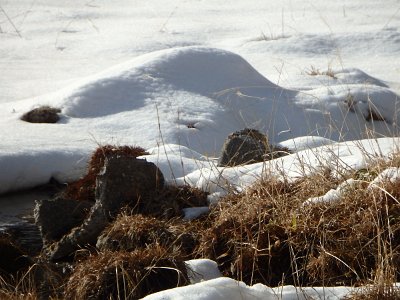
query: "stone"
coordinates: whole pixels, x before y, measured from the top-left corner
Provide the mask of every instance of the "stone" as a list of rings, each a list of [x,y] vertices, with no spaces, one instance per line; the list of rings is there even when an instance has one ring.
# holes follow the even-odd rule
[[[75,227],[81,225],[88,214],[93,203],[88,201],[78,201],[69,199],[65,199],[61,197],[57,197],[54,199],[37,201],[34,210],[35,223],[39,228],[43,240],[43,244],[46,246],[61,239],[64,235],[68,233]]]
[[[264,161],[264,155],[268,152],[269,148],[268,140],[266,136],[258,131],[254,129],[249,129],[248,128],[235,132],[229,135],[225,142],[223,146],[222,153],[218,166],[227,166],[232,167],[232,166],[255,163]]]
[[[143,159],[139,159],[128,157],[115,156],[107,159],[103,169],[97,177],[96,184],[96,200],[87,217],[81,226],[75,228],[67,235],[63,236],[59,242],[55,243],[49,247],[45,251],[51,260],[55,261],[63,258],[69,255],[79,248],[88,245],[95,245],[98,237],[110,222],[114,220],[123,207],[129,206],[133,208],[144,198],[150,193],[163,188],[164,184],[164,179],[163,175],[156,165]]]
[[[255,129],[244,128],[244,129],[230,134],[224,143],[222,150],[222,154],[218,164],[221,167],[233,167],[233,166],[249,164],[266,161],[281,157],[290,154],[290,152],[288,148],[272,145],[269,142],[267,136]]]

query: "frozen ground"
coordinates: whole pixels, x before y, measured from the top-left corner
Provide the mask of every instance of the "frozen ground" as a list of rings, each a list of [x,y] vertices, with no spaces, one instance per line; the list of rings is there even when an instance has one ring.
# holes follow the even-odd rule
[[[51,176],[62,182],[77,179],[84,173],[89,154],[100,144],[138,145],[150,150],[151,155],[146,158],[157,163],[170,183],[187,183],[211,191],[210,202],[214,201],[229,188],[243,189],[262,175],[282,176],[282,169],[287,178],[296,178],[317,169],[321,162],[334,164],[336,169],[365,167],[372,155],[388,155],[399,148],[398,140],[400,77],[400,4],[394,0],[379,1],[365,0],[343,1],[211,1],[192,0],[162,1],[88,1],[78,2],[41,0],[5,0],[0,3],[0,193],[31,187],[48,182]],[[267,134],[272,143],[279,143],[300,152],[268,163],[234,168],[216,168],[214,157],[219,157],[222,144],[228,133],[246,127],[254,127]],[[215,279],[177,292],[193,299],[217,299],[215,295],[226,298],[229,293],[248,291],[291,299],[290,293],[299,293],[289,287],[279,292],[262,286],[245,287],[229,279]],[[28,124],[19,119],[22,114],[39,105],[51,105],[61,109],[61,120],[56,124]],[[332,201],[344,186],[309,201]],[[388,170],[386,176],[398,177],[398,170]],[[179,298],[174,290],[165,299]],[[330,294],[334,300],[341,296]],[[300,167],[305,161],[308,168]],[[371,137],[380,139],[360,140]]]

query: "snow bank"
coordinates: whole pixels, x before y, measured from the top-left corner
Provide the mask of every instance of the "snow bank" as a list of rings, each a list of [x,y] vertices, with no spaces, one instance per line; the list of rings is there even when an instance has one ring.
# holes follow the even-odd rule
[[[306,93],[282,88],[272,83],[260,74],[243,57],[228,51],[207,47],[192,46],[158,51],[143,55],[76,83],[57,92],[26,100],[4,104],[0,113],[0,126],[3,132],[0,156],[0,170],[12,169],[11,172],[1,174],[2,192],[44,183],[52,176],[64,181],[75,179],[84,173],[81,162],[87,161],[89,153],[99,145],[106,144],[135,145],[154,149],[162,145],[175,144],[173,152],[161,147],[159,152],[151,154],[148,159],[158,163],[166,177],[174,181],[183,177],[183,181],[213,192],[222,192],[243,180],[247,185],[260,175],[260,168],[246,167],[232,171],[215,168],[215,160],[205,160],[203,156],[218,157],[225,138],[234,131],[249,127],[255,128],[267,134],[271,143],[284,142],[280,144],[292,149],[303,150],[333,143],[332,140],[349,140],[362,137],[368,131],[380,135],[389,135],[395,132],[399,117],[397,110],[398,96],[386,87],[375,85],[363,86],[356,82],[365,80],[366,74],[354,71],[344,72],[342,77],[347,83],[346,89],[343,85],[314,88]],[[39,105],[50,105],[62,109],[61,121],[56,124],[29,124],[18,119],[22,114]],[[367,121],[372,109],[386,120],[374,122]],[[276,161],[286,166],[295,163],[292,158]],[[43,160],[48,160],[52,167],[44,166]],[[29,160],[29,167],[23,167]],[[160,155],[163,151],[169,155]],[[308,138],[310,134],[317,137]]]
[[[315,299],[341,299],[354,289],[347,287],[321,288],[296,288],[292,286],[287,286],[275,288],[270,288],[261,284],[256,284],[252,286],[248,286],[242,282],[237,281],[230,278],[222,277],[191,285],[172,289],[152,294],[142,299],[151,300],[166,300],[170,299],[177,300],[183,299],[202,300],[224,300],[228,299],[233,300],[273,300],[280,299],[284,300]]]

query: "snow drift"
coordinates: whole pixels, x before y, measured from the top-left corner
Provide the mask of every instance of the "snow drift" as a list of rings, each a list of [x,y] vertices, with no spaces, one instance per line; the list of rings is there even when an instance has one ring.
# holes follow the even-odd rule
[[[111,143],[137,145],[148,148],[164,144],[177,144],[207,156],[219,156],[220,149],[227,135],[234,131],[248,127],[256,128],[267,134],[271,142],[280,142],[302,136],[312,135],[335,140],[350,140],[364,137],[371,133],[378,135],[390,135],[395,134],[399,117],[397,113],[398,99],[396,94],[372,78],[369,85],[360,84],[360,80],[368,81],[368,75],[350,69],[337,74],[341,79],[335,86],[315,88],[306,92],[290,90],[277,86],[264,77],[240,56],[231,52],[213,48],[192,46],[158,51],[141,56],[90,77],[57,92],[26,100],[4,104],[0,116],[0,125],[4,134],[0,151],[0,168],[10,170],[1,174],[1,192],[29,187],[48,181],[52,176],[61,180],[78,178],[82,173],[89,154],[98,144]],[[22,114],[39,105],[48,105],[62,109],[61,120],[56,124],[29,124],[18,119]],[[382,121],[373,120],[377,115],[382,116]]]

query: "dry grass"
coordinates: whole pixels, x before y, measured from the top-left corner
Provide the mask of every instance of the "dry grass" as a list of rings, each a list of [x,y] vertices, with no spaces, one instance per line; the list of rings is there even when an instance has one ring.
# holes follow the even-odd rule
[[[60,109],[48,106],[42,106],[37,108],[36,108],[26,113],[21,116],[21,120],[31,123],[56,123],[59,119],[59,115],[58,115],[61,111]]]
[[[344,300],[400,300],[400,288],[395,286],[394,287],[392,283],[386,284],[373,285],[361,288],[344,298]]]
[[[193,251],[196,244],[196,237],[194,232],[187,231],[186,224],[178,219],[167,221],[158,219],[153,217],[136,214],[131,215],[126,213],[122,213],[118,217],[109,227],[105,229],[97,244],[101,251],[105,250],[116,251],[132,251],[138,249],[144,249],[152,245],[161,246],[167,249],[173,249],[174,254],[179,252],[181,256],[189,257]]]
[[[183,217],[182,209],[189,207],[199,207],[208,205],[207,198],[207,193],[196,188],[185,186],[178,187],[174,186],[166,186],[161,190],[148,195],[149,199],[143,199],[137,208],[137,212],[165,219],[170,219],[176,217]]]
[[[331,68],[329,67],[327,71],[321,71],[315,67],[313,66],[312,65],[308,71],[306,71],[306,73],[307,75],[314,76],[322,75],[330,77],[334,79],[338,79],[337,78],[335,75],[335,74]]]
[[[329,171],[299,180],[292,184],[263,180],[245,193],[226,197],[213,210],[211,214],[214,224],[204,231],[198,250],[198,255],[216,260],[225,275],[244,281],[249,284],[260,283],[276,286],[282,284],[294,284],[298,286],[317,286],[355,285],[379,282],[394,282],[399,279],[400,265],[400,204],[398,200],[400,196],[400,185],[387,183],[381,189],[367,190],[368,182],[361,181],[343,194],[339,201],[306,205],[302,204],[309,198],[322,195],[339,184],[339,180],[330,176]],[[367,171],[374,175],[385,167],[381,162]],[[360,172],[355,172],[340,180],[360,176]],[[397,164],[395,158],[385,166]],[[371,181],[375,176],[370,176]]]
[[[161,247],[153,247],[145,249],[139,249],[132,252],[119,251],[115,252],[105,251],[91,257],[76,266],[75,271],[67,283],[65,293],[66,299],[137,299],[158,291],[175,287],[185,285],[188,281],[184,262],[177,256]]]
[[[390,160],[377,159],[365,169],[341,174],[340,178],[333,176],[328,166],[316,173],[291,183],[279,181],[265,176],[250,188],[239,194],[231,193],[211,208],[211,213],[199,220],[185,222],[179,216],[183,207],[204,205],[207,195],[197,189],[168,187],[154,196],[155,202],[125,211],[102,233],[103,245],[99,247],[98,254],[77,255],[73,263],[74,271],[65,284],[61,284],[62,298],[79,299],[96,298],[135,299],[156,291],[186,284],[187,278],[183,260],[198,258],[209,258],[215,260],[223,274],[250,284],[260,283],[272,286],[291,284],[298,286],[360,286],[359,290],[349,295],[347,299],[400,299],[400,290],[392,284],[400,280],[400,187],[398,183],[384,182],[377,188],[368,188],[370,182],[382,171],[389,167],[400,167],[400,153],[392,156]],[[304,204],[307,199],[323,195],[350,177],[357,182],[345,190],[337,201]],[[9,295],[11,299],[33,299],[26,292],[27,298],[20,298],[21,290],[2,285],[0,289],[0,296]]]

